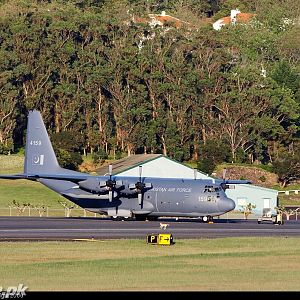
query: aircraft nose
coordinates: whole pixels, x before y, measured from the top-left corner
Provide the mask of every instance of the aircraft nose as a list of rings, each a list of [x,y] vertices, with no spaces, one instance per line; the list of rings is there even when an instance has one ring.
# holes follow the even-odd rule
[[[221,198],[218,203],[218,206],[219,210],[223,212],[227,212],[235,209],[235,203],[232,199],[228,198]]]

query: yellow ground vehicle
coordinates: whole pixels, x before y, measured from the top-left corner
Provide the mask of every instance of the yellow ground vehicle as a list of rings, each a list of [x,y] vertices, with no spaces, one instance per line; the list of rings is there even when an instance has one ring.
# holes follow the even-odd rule
[[[271,223],[281,225],[283,225],[282,213],[272,214],[272,213],[271,209],[267,208],[268,209],[263,209],[263,213],[262,217],[259,217],[258,220],[258,224],[265,223]]]

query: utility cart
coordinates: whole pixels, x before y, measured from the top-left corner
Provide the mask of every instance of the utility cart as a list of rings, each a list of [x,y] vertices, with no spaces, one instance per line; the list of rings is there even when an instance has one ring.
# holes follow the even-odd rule
[[[274,224],[283,225],[282,213],[280,212],[276,214],[272,214],[272,212],[270,208],[267,208],[263,209],[263,214],[262,216],[258,218],[258,224],[265,223],[270,223]]]

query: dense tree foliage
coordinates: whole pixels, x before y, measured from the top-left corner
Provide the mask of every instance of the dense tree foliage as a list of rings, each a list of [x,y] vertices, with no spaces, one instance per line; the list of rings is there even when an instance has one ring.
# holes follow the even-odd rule
[[[274,171],[278,176],[278,180],[280,184],[281,187],[285,187],[287,185],[291,182],[300,178],[300,143],[294,146],[295,150],[295,152],[289,153],[282,153],[273,163],[273,167]]]
[[[294,153],[293,145],[299,137],[300,75],[300,4],[296,1],[200,0],[128,0],[108,1],[76,0],[34,1],[1,0],[0,8],[0,151],[7,153],[23,146],[28,109],[37,109],[41,111],[47,127],[61,150],[86,152],[127,153],[163,153],[179,160],[198,160],[201,154],[202,163],[225,161],[232,162],[272,162],[279,159],[282,153]],[[256,14],[256,22],[227,26],[216,32],[212,26],[212,21],[230,14],[230,10],[235,8]],[[145,17],[149,13],[159,13],[163,11],[191,24],[177,28],[169,24],[153,27],[146,23],[133,23],[133,16]],[[209,151],[213,145],[217,145],[216,151]]]

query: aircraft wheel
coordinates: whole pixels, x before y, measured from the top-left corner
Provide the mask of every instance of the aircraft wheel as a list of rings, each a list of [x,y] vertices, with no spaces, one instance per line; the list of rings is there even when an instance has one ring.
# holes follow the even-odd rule
[[[124,218],[122,217],[117,216],[113,216],[110,218],[114,221],[124,221]]]
[[[146,218],[148,221],[157,221],[158,219],[158,217],[150,216]]]
[[[203,216],[202,219],[203,222],[208,222],[209,218],[207,216]]]
[[[135,219],[138,221],[145,221],[146,220],[146,216],[140,215],[135,215]]]

